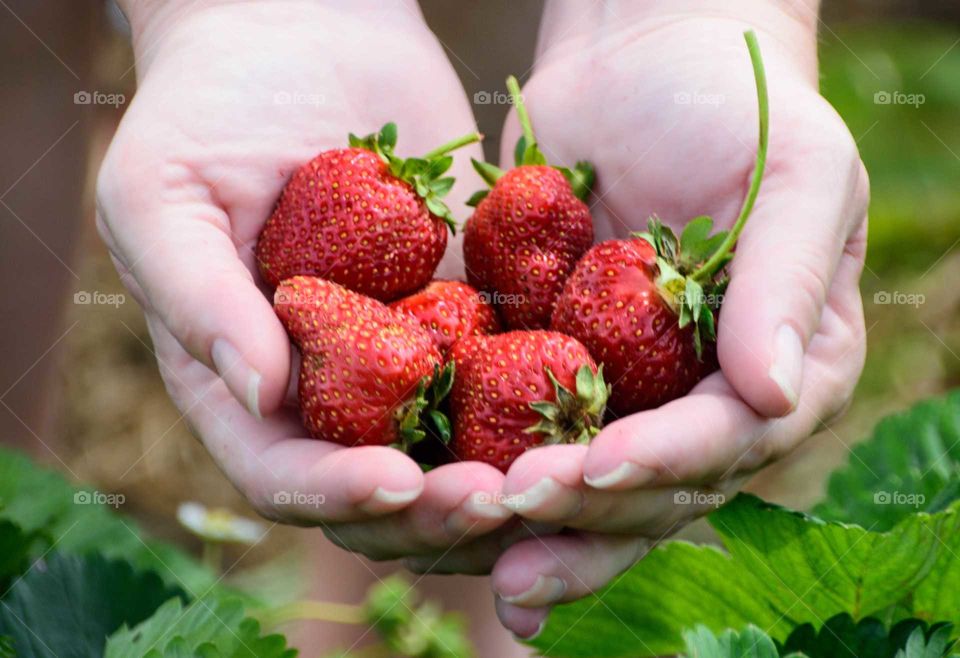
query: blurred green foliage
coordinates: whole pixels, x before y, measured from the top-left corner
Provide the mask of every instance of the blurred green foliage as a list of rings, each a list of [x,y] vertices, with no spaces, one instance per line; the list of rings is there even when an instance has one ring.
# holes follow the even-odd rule
[[[906,269],[924,273],[960,236],[960,95],[960,27],[921,22],[916,23],[822,28],[821,33],[821,91],[843,117],[857,141],[872,181],[869,267],[879,274]]]

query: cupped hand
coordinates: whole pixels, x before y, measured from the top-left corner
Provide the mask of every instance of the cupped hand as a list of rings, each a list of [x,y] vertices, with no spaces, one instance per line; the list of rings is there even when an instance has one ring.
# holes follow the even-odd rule
[[[761,22],[683,13],[645,17],[642,7],[616,3],[622,15],[610,8],[585,11],[575,3],[558,3],[545,17],[538,67],[522,90],[541,148],[554,165],[585,159],[595,164],[598,182],[592,204],[597,240],[628,237],[655,214],[677,231],[694,216],[710,214],[721,228],[731,227],[748,188],[758,144],[757,95],[743,31],[755,26],[766,66],[770,101],[770,143],[766,172],[753,213],[740,238],[717,328],[720,370],[705,379],[685,398],[611,422],[588,446],[551,446],[527,452],[512,465],[504,484],[505,499],[526,520],[565,526],[572,532],[521,541],[507,550],[494,566],[492,581],[502,622],[519,635],[534,634],[552,604],[578,599],[610,582],[659,540],[731,497],[752,472],[786,454],[845,407],[863,365],[865,336],[858,282],[864,259],[868,184],[854,141],[838,115],[817,92],[813,15],[765,15]],[[511,116],[502,143],[512,146],[520,130]]]
[[[144,309],[161,372],[171,397],[227,476],[262,514],[285,522],[323,526],[336,543],[378,559],[442,549],[502,525],[510,513],[492,501],[504,478],[496,469],[475,463],[454,464],[425,474],[403,453],[386,447],[346,447],[307,438],[291,400],[297,360],[258,274],[252,247],[291,171],[324,149],[345,146],[347,133],[369,134],[390,120],[400,125],[398,153],[416,156],[475,128],[472,115],[455,75],[413,2],[354,2],[333,8],[311,1],[141,3],[132,0],[125,6],[133,27],[139,87],[104,161],[98,183],[98,226],[124,282]],[[464,191],[471,189],[469,157],[481,154],[476,146],[457,152],[453,174],[461,179],[449,203],[462,208]]]

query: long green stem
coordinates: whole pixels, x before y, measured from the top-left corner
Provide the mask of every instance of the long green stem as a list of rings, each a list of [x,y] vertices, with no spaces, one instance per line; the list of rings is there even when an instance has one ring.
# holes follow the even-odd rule
[[[262,612],[259,617],[264,626],[272,628],[291,621],[304,620],[314,620],[357,625],[366,623],[366,618],[362,607],[355,605],[309,600],[302,600],[293,602],[274,609]]]
[[[505,82],[511,95],[512,101],[517,111],[526,145],[528,147],[536,143],[536,141],[531,122],[521,95],[519,83],[515,76],[510,75]]]
[[[753,30],[748,30],[744,35],[751,59],[756,83],[759,111],[759,140],[755,166],[750,186],[737,220],[724,241],[708,261],[695,271],[691,276],[696,282],[703,283],[711,279],[724,262],[727,255],[734,246],[753,208],[759,191],[764,172],[767,154],[769,137],[769,103],[765,70],[756,34]]]
[[[463,146],[481,141],[482,134],[475,132],[460,137],[430,151],[422,157],[425,159],[430,159],[444,155]]]

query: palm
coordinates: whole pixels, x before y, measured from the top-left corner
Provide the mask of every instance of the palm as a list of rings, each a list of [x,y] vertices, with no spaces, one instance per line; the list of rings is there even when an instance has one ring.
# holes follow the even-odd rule
[[[400,125],[399,154],[416,155],[474,129],[473,119],[461,88],[441,51],[412,8],[399,2],[383,10],[335,11],[311,2],[224,5],[190,13],[139,53],[141,84],[104,163],[100,183],[101,227],[126,281],[145,308],[162,373],[172,397],[230,478],[265,514],[285,516],[271,504],[271,493],[280,488],[316,489],[324,477],[345,475],[350,456],[322,465],[338,446],[306,439],[294,408],[288,404],[259,421],[248,413],[209,366],[210,344],[197,338],[200,330],[235,332],[232,341],[263,377],[260,407],[271,411],[287,392],[292,359],[285,334],[271,310],[258,275],[253,250],[258,235],[291,171],[324,149],[345,145],[347,133],[369,134],[390,120]],[[459,153],[451,173],[462,181],[448,199],[452,208],[461,207],[473,175],[467,159],[480,153],[476,146]],[[390,489],[399,480],[421,477],[415,464],[398,453],[392,460],[406,460],[378,479],[369,473],[353,475]]]

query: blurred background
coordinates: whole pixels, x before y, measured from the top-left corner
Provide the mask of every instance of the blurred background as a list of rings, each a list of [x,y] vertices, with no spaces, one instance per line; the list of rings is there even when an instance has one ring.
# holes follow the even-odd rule
[[[176,507],[187,498],[254,516],[218,471],[165,395],[140,311],[120,285],[106,251],[95,235],[93,186],[99,160],[136,86],[124,17],[111,4],[90,0],[51,2],[0,0],[0,145],[0,281],[0,443],[15,445],[76,479],[125,496],[124,512],[136,517],[156,535],[197,549],[200,545],[175,522]],[[960,4],[955,1],[826,0],[820,32],[822,91],[845,119],[858,143],[872,181],[869,253],[862,283],[868,330],[868,361],[851,410],[841,422],[814,437],[788,459],[757,476],[750,488],[776,501],[803,509],[821,496],[827,471],[846,460],[849,449],[881,416],[960,384]],[[446,47],[470,98],[482,90],[500,89],[507,73],[530,70],[541,4],[540,0],[428,1],[420,5]],[[287,592],[297,588],[299,564],[309,542],[322,541],[319,533],[277,528],[254,550],[239,549],[229,560],[244,559],[240,572]],[[508,105],[475,102],[474,109],[491,158]],[[496,59],[460,46],[466,41],[511,43]],[[708,530],[698,524],[685,532],[695,539],[709,539]]]

